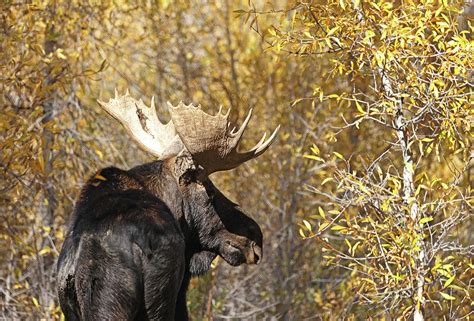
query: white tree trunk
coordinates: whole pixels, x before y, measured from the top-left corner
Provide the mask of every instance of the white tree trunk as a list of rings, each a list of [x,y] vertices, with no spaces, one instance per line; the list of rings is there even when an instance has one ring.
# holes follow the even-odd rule
[[[410,149],[410,139],[407,134],[406,129],[406,120],[403,113],[401,99],[395,97],[390,80],[380,69],[380,73],[385,92],[387,96],[396,99],[397,113],[394,122],[396,132],[402,153],[403,161],[403,192],[402,197],[406,205],[410,210],[409,214],[413,224],[416,233],[418,234],[419,238],[416,244],[419,250],[415,258],[415,264],[416,282],[414,286],[413,299],[415,303],[414,310],[414,321],[424,321],[423,313],[424,297],[423,291],[424,287],[425,259],[426,255],[424,247],[422,234],[423,232],[420,222],[421,217],[415,196],[414,179],[415,168]]]

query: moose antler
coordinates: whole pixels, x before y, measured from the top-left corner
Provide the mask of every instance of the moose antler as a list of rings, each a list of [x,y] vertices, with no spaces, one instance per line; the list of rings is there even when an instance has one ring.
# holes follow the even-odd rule
[[[153,96],[151,100],[151,107],[146,106],[140,98],[139,102],[130,96],[128,91],[123,95],[119,95],[115,89],[115,98],[111,99],[106,103],[98,100],[98,102],[104,110],[121,123],[125,128],[131,137],[138,143],[141,148],[159,158],[160,159],[165,159],[171,156],[178,154],[184,147],[176,132],[173,124],[171,121],[166,124],[161,123],[157,116]]]
[[[257,157],[267,150],[275,138],[279,130],[280,126],[276,128],[270,137],[266,140],[266,132],[257,144],[249,151],[241,153],[236,150],[252,115],[252,109],[251,109],[239,130],[235,132],[235,126],[232,130],[228,118],[230,110],[225,114],[221,114],[222,106],[214,117],[202,111],[201,106],[186,105],[181,102],[178,106],[174,107],[169,103],[171,117],[179,136],[187,149],[199,165],[203,167],[207,174],[219,171],[232,169],[249,160]]]
[[[214,117],[201,110],[200,106],[186,105],[182,103],[175,107],[168,103],[172,121],[165,124],[161,123],[156,114],[153,97],[151,101],[151,107],[147,107],[142,100],[137,101],[131,97],[127,91],[125,95],[119,95],[115,90],[115,98],[111,99],[106,103],[98,101],[102,108],[121,123],[133,139],[145,150],[161,159],[165,159],[177,155],[184,149],[190,153],[195,161],[204,171],[206,175],[219,171],[232,169],[249,160],[257,157],[267,150],[275,138],[281,126],[277,127],[270,137],[266,140],[266,133],[251,150],[241,153],[237,151],[239,143],[252,115],[252,109],[238,131],[231,129],[228,119],[230,111],[225,114],[221,114],[222,106]]]

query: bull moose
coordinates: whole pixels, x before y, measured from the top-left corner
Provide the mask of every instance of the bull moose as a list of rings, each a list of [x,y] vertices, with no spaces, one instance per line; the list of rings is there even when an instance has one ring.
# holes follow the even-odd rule
[[[115,97],[106,103],[99,101],[102,108],[122,124],[132,139],[159,160],[126,170],[110,167],[99,171],[85,184],[76,203],[67,235],[58,260],[58,291],[60,304],[67,320],[187,320],[186,293],[191,277],[205,273],[217,254],[234,267],[244,263],[256,264],[262,259],[262,233],[259,225],[217,189],[208,177],[212,173],[231,169],[264,153],[275,139],[279,126],[267,140],[266,135],[248,152],[238,152],[237,148],[251,116],[251,110],[240,128],[231,128],[227,113],[207,114],[198,106],[180,104],[175,107],[168,103],[171,121],[165,125],[158,119],[153,98],[150,107],[126,94],[118,95],[116,90]]]

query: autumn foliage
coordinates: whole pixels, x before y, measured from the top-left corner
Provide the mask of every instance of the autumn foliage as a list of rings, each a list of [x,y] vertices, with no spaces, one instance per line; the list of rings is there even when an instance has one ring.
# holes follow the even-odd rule
[[[278,140],[266,155],[216,179],[220,188],[245,207],[262,228],[264,235],[264,261],[258,266],[233,269],[216,259],[211,273],[192,282],[187,301],[193,320],[245,319],[249,320],[360,319],[469,319],[472,312],[473,134],[474,110],[472,106],[473,71],[472,2],[436,0],[410,1],[208,1],[103,1],[99,2],[53,0],[49,1],[1,1],[0,12],[0,320],[61,320],[55,289],[55,263],[73,205],[82,184],[97,169],[111,165],[127,168],[150,160],[98,106],[96,100],[110,98],[116,86],[148,101],[154,95],[160,114],[166,115],[166,101],[201,103],[204,109],[213,110],[220,105],[234,109],[232,115],[241,119],[249,106],[254,108],[255,124],[242,143],[251,145],[262,129],[283,125]]]

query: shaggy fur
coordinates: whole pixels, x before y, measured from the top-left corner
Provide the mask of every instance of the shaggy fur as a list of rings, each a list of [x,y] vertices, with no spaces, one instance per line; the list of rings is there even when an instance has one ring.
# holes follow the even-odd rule
[[[187,320],[186,292],[191,276],[203,274],[208,270],[213,259],[219,255],[230,264],[235,266],[244,263],[258,263],[262,255],[262,233],[256,222],[246,215],[217,189],[208,178],[201,178],[200,171],[189,165],[190,155],[183,155],[163,161],[158,161],[136,167],[128,171],[110,167],[102,170],[89,180],[82,190],[74,211],[68,233],[62,248],[58,263],[59,285],[58,290],[60,303],[67,320]]]

